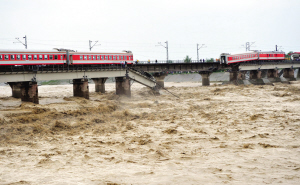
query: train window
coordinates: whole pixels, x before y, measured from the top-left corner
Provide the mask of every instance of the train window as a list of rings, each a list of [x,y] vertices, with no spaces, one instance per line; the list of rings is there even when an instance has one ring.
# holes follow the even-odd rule
[[[28,55],[28,60],[32,60],[32,55]]]
[[[16,59],[17,57],[17,60],[20,60],[21,56],[20,58],[20,55],[17,55]]]
[[[3,58],[1,54],[0,56],[0,60],[3,60]]]
[[[133,60],[133,56],[132,57],[131,55],[130,60]]]
[[[109,56],[109,60],[112,60],[112,56]]]
[[[26,60],[26,55],[23,55],[22,59],[23,57],[23,60]]]
[[[44,60],[48,60],[48,55],[44,55]]]
[[[117,60],[119,60],[119,56],[117,56]]]
[[[108,60],[108,56],[106,54],[105,59]]]
[[[85,60],[87,60],[87,56],[85,54],[84,59]]]
[[[13,55],[12,54],[10,59],[12,60],[15,60],[15,56]]]
[[[54,59],[57,60],[58,59],[58,55],[54,55]]]
[[[53,60],[53,55],[49,55],[49,59],[52,60]]]
[[[89,55],[89,60],[91,60],[91,55]]]
[[[9,58],[8,54],[7,56],[6,54],[4,58],[6,59],[4,60],[6,60],[10,59]]]
[[[113,56],[113,60],[116,60],[116,56]]]
[[[123,60],[123,56],[120,56],[120,60]]]
[[[39,55],[39,59],[42,60],[43,58],[43,56],[41,55]]]
[[[97,60],[100,60],[100,56],[97,56]]]
[[[82,54],[81,56],[80,54],[80,60],[84,59],[83,58]]]
[[[104,56],[102,54],[101,59],[102,60],[104,60]]]
[[[97,59],[96,58],[95,54],[94,56],[93,54],[93,60]]]
[[[34,60],[37,60],[37,55],[34,55]]]

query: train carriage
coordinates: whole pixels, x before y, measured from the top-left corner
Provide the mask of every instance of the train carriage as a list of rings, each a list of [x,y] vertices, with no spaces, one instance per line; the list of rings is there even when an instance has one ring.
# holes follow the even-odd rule
[[[6,50],[0,50],[0,66],[13,65],[62,65],[64,64],[75,65],[84,64],[82,65],[99,64],[118,64],[122,63],[126,61],[129,65],[133,63],[133,54],[129,51],[124,52],[120,53],[109,53],[87,52],[76,52],[71,50],[57,49],[57,51],[32,51],[26,50],[21,51],[11,50],[12,51]]]
[[[247,62],[262,61],[280,61],[285,60],[285,54],[284,52],[272,51],[254,51],[252,52],[237,54],[222,53],[220,56],[220,63],[228,64],[239,63]]]

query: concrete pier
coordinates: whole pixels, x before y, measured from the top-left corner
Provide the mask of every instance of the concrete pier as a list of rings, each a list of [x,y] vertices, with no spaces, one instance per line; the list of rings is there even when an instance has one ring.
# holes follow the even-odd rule
[[[22,82],[8,82],[8,83],[10,86],[12,90],[12,97],[17,98],[21,98],[22,94],[21,96],[21,88]]]
[[[265,85],[265,83],[262,78],[262,71],[258,70],[251,70],[250,73],[250,77],[249,82],[255,85]]]
[[[73,96],[78,97],[83,97],[87,99],[89,99],[89,91],[88,80],[86,79],[73,79]]]
[[[131,97],[131,92],[130,79],[125,77],[115,77],[116,83],[116,94],[119,95],[124,95],[128,97]]]
[[[202,79],[202,86],[210,86],[210,82],[209,77],[212,73],[213,72],[204,71],[200,71],[199,74],[201,75]]]
[[[278,70],[276,69],[269,69],[267,72],[267,76],[268,80],[272,83],[277,82],[281,82],[281,79],[279,77]]]
[[[294,75],[294,69],[289,68],[285,68],[283,72],[283,77],[287,79],[289,81],[296,81],[296,79]]]
[[[25,82],[20,82],[21,84],[20,88],[21,90],[21,101],[29,102],[33,102],[34,103],[39,104],[38,93],[38,87],[37,82],[32,82],[29,81]]]
[[[240,85],[244,84],[245,77],[246,71],[232,71],[230,72],[229,73],[229,84]]]
[[[108,78],[92,78],[93,82],[94,80],[95,86],[95,92],[98,92],[105,93],[105,83],[107,79]]]
[[[157,87],[158,89],[163,88],[164,88],[164,80],[167,75],[165,72],[162,72],[158,73],[154,73],[153,76],[155,77],[156,81],[157,85],[158,83]]]

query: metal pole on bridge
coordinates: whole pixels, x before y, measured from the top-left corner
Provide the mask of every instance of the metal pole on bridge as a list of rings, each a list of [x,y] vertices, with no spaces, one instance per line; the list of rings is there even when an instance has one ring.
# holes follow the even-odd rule
[[[18,39],[20,38],[16,38],[16,40],[19,40],[17,41],[25,46],[25,49],[27,49],[27,38],[25,34],[25,37],[23,37],[25,40],[25,44]],[[16,43],[18,42],[14,42],[12,43]]]
[[[167,63],[169,61],[168,50],[168,41],[164,42],[166,43],[166,46],[162,45],[161,42],[158,42],[159,45],[155,45],[158,46],[164,46],[162,47],[166,48],[167,59]]]
[[[199,49],[199,44],[197,42],[197,62],[199,62],[199,52],[198,51],[203,47],[204,49],[205,45],[206,44],[202,44]]]
[[[89,42],[89,48],[91,52],[91,49],[95,46],[98,41],[95,41],[95,43],[92,47],[91,45],[92,41],[90,39]],[[102,44],[97,44],[100,45]]]

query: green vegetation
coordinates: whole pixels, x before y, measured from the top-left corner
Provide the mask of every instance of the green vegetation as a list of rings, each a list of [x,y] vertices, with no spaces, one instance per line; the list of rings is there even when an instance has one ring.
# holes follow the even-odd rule
[[[291,51],[285,54],[285,58],[289,60],[291,59],[291,54],[295,52]]]
[[[214,59],[212,58],[208,59],[206,59],[206,62],[214,62]]]
[[[191,58],[187,55],[184,59],[184,63],[191,63]]]

